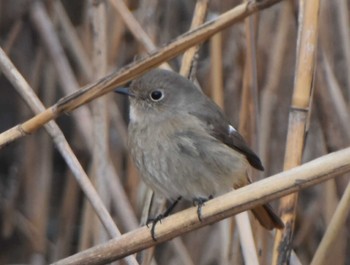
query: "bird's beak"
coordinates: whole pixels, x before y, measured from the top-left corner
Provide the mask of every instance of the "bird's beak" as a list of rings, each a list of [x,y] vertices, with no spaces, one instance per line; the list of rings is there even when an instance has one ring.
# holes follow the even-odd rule
[[[114,92],[117,93],[129,96],[134,97],[134,96],[135,95],[130,92],[128,87],[122,87],[115,89]]]

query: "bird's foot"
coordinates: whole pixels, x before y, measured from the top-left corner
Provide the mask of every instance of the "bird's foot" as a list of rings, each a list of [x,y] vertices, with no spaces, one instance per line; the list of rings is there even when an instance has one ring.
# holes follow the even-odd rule
[[[160,214],[154,218],[148,218],[146,224],[147,228],[148,227],[150,226],[148,225],[152,223],[151,230],[151,236],[154,241],[157,241],[155,234],[155,227],[158,222],[162,223],[161,222],[161,220],[166,217],[170,215],[170,214],[173,210],[177,204],[181,199],[182,197],[180,196],[168,207],[164,213]]]
[[[197,213],[199,221],[202,221],[202,208],[205,203],[206,202],[214,197],[211,195],[207,198],[199,197],[195,198],[194,197],[192,201],[194,206],[197,206]]]

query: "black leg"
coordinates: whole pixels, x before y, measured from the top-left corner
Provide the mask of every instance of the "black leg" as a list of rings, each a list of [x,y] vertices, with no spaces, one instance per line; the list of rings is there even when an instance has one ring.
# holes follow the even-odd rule
[[[202,211],[202,207],[205,203],[207,201],[213,198],[213,197],[211,194],[208,198],[198,197],[197,198],[193,198],[193,205],[196,206],[197,206],[197,212],[198,218],[201,222],[202,221],[202,217],[201,219],[202,214],[201,209]]]
[[[174,209],[178,203],[182,198],[180,195],[174,202],[171,203],[171,204],[166,210],[164,213],[160,214],[154,218],[150,218],[148,219],[146,225],[148,226],[151,222],[152,224],[151,231],[151,235],[153,240],[156,241],[155,232],[155,227],[158,222],[161,222],[161,218],[162,219],[170,215],[170,214]]]

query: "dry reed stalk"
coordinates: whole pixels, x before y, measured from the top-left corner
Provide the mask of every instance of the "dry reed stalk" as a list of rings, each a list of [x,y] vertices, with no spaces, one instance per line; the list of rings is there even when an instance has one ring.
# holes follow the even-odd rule
[[[136,19],[132,14],[124,2],[125,1],[115,0],[110,0],[111,4],[122,18],[124,22],[129,29],[132,33],[134,37],[138,40],[139,43],[141,43],[147,52],[150,53],[154,52],[157,48],[154,44],[150,37],[148,35],[143,29]],[[160,66],[165,69],[171,70],[170,64],[164,63]]]
[[[74,179],[74,176],[69,171],[67,178],[67,182],[64,189],[62,206],[58,215],[59,219],[58,223],[59,225],[57,230],[58,237],[56,241],[55,247],[50,262],[53,262],[55,260],[61,259],[69,255],[70,251],[70,244],[74,238],[74,233],[72,233],[72,227],[74,227],[74,223],[77,223],[78,215],[77,217],[78,201],[78,192],[79,187]]]
[[[340,36],[342,45],[343,53],[345,55],[346,69],[350,69],[350,36],[348,28],[349,28],[349,13],[348,2],[345,0],[340,0],[336,6],[335,4],[335,9],[336,7],[337,11],[338,24],[341,32]],[[346,79],[347,83],[348,103],[350,103],[350,76],[349,72],[346,76],[348,78]]]
[[[119,109],[118,108],[114,101],[110,98],[107,100],[109,100],[108,104],[109,112],[111,127],[115,129],[118,133],[119,138],[121,143],[124,150],[127,150],[127,126],[124,121]]]
[[[345,223],[347,217],[349,213],[350,205],[350,182],[347,186],[345,191],[341,199],[329,224],[320,244],[312,260],[311,265],[323,265],[331,263],[329,252],[332,249],[333,245],[337,243],[338,238],[339,234]]]
[[[106,176],[116,177],[116,174],[112,175],[107,173],[112,172],[109,167],[108,132],[108,118],[107,99],[106,96],[97,99],[93,104],[94,139],[93,158],[93,164],[97,188],[102,199],[106,205],[110,205],[111,197],[112,192],[108,189],[109,183],[109,178]],[[93,66],[96,79],[100,78],[106,74],[107,70],[107,63],[106,12],[106,5],[102,2],[97,3],[92,3],[90,7],[92,15],[93,45]],[[103,242],[107,240],[107,236],[102,227],[96,227],[94,235],[94,243]],[[130,264],[138,264],[134,256],[130,256],[125,258],[125,263]]]
[[[262,90],[260,123],[258,139],[259,145],[259,151],[260,157],[266,167],[270,164],[268,153],[271,140],[271,132],[273,128],[273,113],[276,107],[276,103],[278,102],[278,96],[277,94],[282,74],[285,53],[287,46],[287,37],[290,31],[289,28],[292,17],[292,12],[290,2],[284,1],[281,5],[279,12],[278,23],[278,28],[271,45],[273,45],[271,49],[273,51],[270,56],[267,68],[267,79],[265,87]]]
[[[94,218],[93,211],[91,206],[88,202],[88,200],[84,199],[82,206],[81,223],[81,231],[79,235],[78,242],[79,242],[78,249],[77,247],[78,252],[85,250],[92,246],[92,234],[94,230],[92,230],[94,227]],[[95,185],[95,183],[92,184]]]
[[[122,18],[124,22],[138,42],[142,44],[147,52],[151,52],[155,50],[156,50],[157,47],[156,47],[151,39],[138,22],[132,14],[124,2],[125,1],[111,0],[109,2]]]
[[[211,69],[210,73],[211,75],[211,96],[214,101],[219,106],[224,110],[224,101],[223,78],[223,72],[222,51],[223,47],[222,46],[222,36],[221,32],[220,32],[211,37],[210,42],[210,47]]]
[[[23,25],[23,21],[19,19],[18,19],[11,28],[9,32],[8,36],[3,46],[5,53],[9,53],[9,52],[13,46],[14,43],[18,37]]]
[[[159,0],[145,0],[139,2],[138,10],[136,12],[136,16],[138,20],[150,38],[153,42],[154,43],[156,43],[157,37],[159,33],[158,29],[158,23],[157,23],[155,18],[157,17],[157,9],[159,8],[159,4],[160,4]]]
[[[156,228],[157,242],[153,241],[151,237],[149,228],[145,226],[128,233],[117,239],[113,239],[108,242],[54,263],[55,265],[72,264],[102,264],[131,254],[146,248],[163,242],[179,235],[218,221],[243,211],[253,208],[258,205],[317,184],[336,176],[350,171],[350,147],[342,150],[323,156],[312,161],[275,175],[208,201],[203,209],[203,218],[201,223],[198,219],[195,207],[182,211],[164,219]]]
[[[325,142],[327,150],[336,150],[345,146],[349,143],[346,140],[346,136],[343,132],[343,130],[335,130],[332,128],[344,128],[344,125],[341,124],[339,118],[335,115],[332,114],[336,112],[335,102],[332,100],[334,97],[330,95],[330,90],[326,86],[327,82],[325,76],[322,71],[322,67],[319,67],[319,71],[317,71],[317,88],[315,95],[316,106],[319,106],[318,110],[321,122],[322,130],[324,134]]]
[[[61,18],[60,20],[62,26],[65,30],[67,38],[67,43],[73,52],[78,49],[80,51],[75,54],[75,58],[86,80],[91,80],[91,75],[89,74],[94,72],[91,64],[87,58],[89,58],[84,51],[82,46],[65,12],[62,8],[60,4],[59,4],[54,7],[56,7],[56,11]],[[129,219],[135,219],[132,213],[130,204],[129,204],[124,191],[121,186],[119,179],[113,167],[109,165],[108,167],[109,173],[106,175],[111,183],[112,184],[107,186],[115,188],[110,193],[114,202],[115,209],[117,209],[118,216],[121,217],[122,224],[130,229],[130,225]],[[117,130],[122,138],[122,142],[126,147],[126,127],[120,116],[121,116],[120,112],[118,108],[115,103],[110,101],[112,104],[106,104],[111,110],[109,115],[116,117],[113,121],[116,125]],[[108,159],[104,160],[110,163],[112,162]],[[95,67],[96,69],[100,69],[99,67]],[[93,150],[92,153],[96,153]]]
[[[39,139],[37,145],[37,154],[41,159],[40,164],[35,168],[37,169],[35,183],[35,188],[31,191],[32,201],[30,219],[32,223],[36,228],[38,232],[35,242],[36,250],[35,248],[31,256],[35,256],[42,262],[34,264],[45,264],[45,254],[48,250],[46,235],[49,217],[49,201],[51,193],[51,185],[53,178],[53,147],[50,139],[46,132],[41,131],[39,134]],[[53,69],[50,65],[44,69],[45,75],[44,81],[46,89],[43,92],[43,100],[46,105],[49,105],[53,103],[55,95],[55,87],[56,81]],[[40,192],[32,192],[37,189]],[[37,67],[42,71],[43,71],[43,68]]]
[[[75,31],[74,27],[71,22],[61,2],[62,1],[54,1],[54,10],[56,14],[57,19],[61,29],[62,29],[62,37],[68,45],[67,46],[68,50],[76,63],[78,64],[78,69],[80,69],[85,81],[89,81],[91,78],[93,73],[91,65],[90,59],[84,51],[84,48]]]
[[[244,137],[247,142],[254,150],[256,146],[255,142],[256,134],[256,119],[257,117],[253,114],[256,114],[256,107],[255,103],[254,96],[256,92],[252,91],[257,90],[256,61],[256,49],[255,36],[255,31],[252,26],[251,16],[245,20],[246,43],[247,47],[246,51],[244,68],[242,89],[241,102],[239,117],[240,122],[238,131],[239,130],[240,134]]]
[[[179,256],[179,262],[184,265],[195,265],[195,264],[192,260],[191,255],[190,257],[189,251],[185,246],[182,240],[178,237],[176,238],[174,238],[170,243]]]
[[[274,128],[273,122],[274,112],[277,106],[278,100],[278,94],[279,84],[282,79],[282,72],[285,56],[285,52],[287,48],[287,37],[290,32],[290,23],[292,16],[292,12],[290,2],[286,1],[280,5],[277,25],[278,25],[277,31],[272,42],[271,52],[270,54],[266,72],[267,78],[266,83],[262,91],[261,97],[260,118],[260,122],[258,126],[258,136],[257,134],[259,156],[265,167],[265,172],[263,172],[264,177],[268,174],[267,171],[270,167],[273,161],[269,161],[270,156],[269,155],[271,142],[273,141],[272,133]],[[257,245],[261,253],[260,262],[264,265],[270,264],[271,260],[270,253],[271,255],[271,247],[273,239],[264,231],[260,229]]]
[[[240,20],[254,13],[270,6],[281,0],[268,0],[264,1],[244,3],[221,15],[217,19],[208,22],[195,30],[184,34],[168,45],[147,57],[124,68],[118,72],[114,73],[103,78],[58,101],[57,103],[44,111],[23,123],[16,126],[0,134],[0,148],[13,141],[28,134],[32,133],[49,121],[57,117],[61,114],[71,111],[80,106],[112,90],[117,86],[121,85],[135,78],[151,68],[156,66],[163,62],[172,58],[192,46],[203,41],[218,32]]]
[[[110,185],[106,185],[110,190],[109,194],[112,196],[113,206],[117,213],[121,223],[128,231],[135,227],[135,217],[121,184],[118,176],[108,157],[104,160],[108,165],[108,173],[103,175],[108,178]],[[76,53],[74,57],[81,68],[81,72],[84,73],[84,78],[91,81],[91,76],[88,74],[94,72],[91,63],[87,60],[88,57],[84,51],[80,42],[64,10],[58,5],[56,6],[56,11],[61,18],[60,20],[63,28],[65,28],[68,47],[71,47],[72,52],[79,48],[80,52]],[[107,106],[112,110],[110,115],[112,115],[117,118],[113,120],[116,125],[117,130],[122,137],[123,144],[126,145],[126,127],[120,116],[120,112],[115,103],[110,101],[113,104],[104,104],[102,105]],[[96,65],[95,69],[101,70],[102,68]],[[89,146],[93,147],[91,141],[90,142]],[[104,72],[107,72],[106,65]],[[95,151],[91,150],[94,155]],[[97,48],[101,46],[98,44]]]
[[[113,18],[110,22],[111,26],[109,24],[109,31],[110,33],[108,37],[109,37],[109,41],[108,42],[109,46],[108,50],[110,55],[108,59],[109,65],[114,65],[118,58],[120,58],[120,52],[122,49],[123,39],[123,35],[125,32],[125,25],[123,22],[122,18],[119,16],[113,16]]]
[[[117,233],[117,229],[112,219],[100,199],[90,181],[66,140],[63,134],[55,122],[51,122],[45,125],[45,127],[54,141],[57,148],[74,174],[78,182],[99,216],[110,234],[114,237]],[[2,71],[17,91],[31,108],[33,109],[34,113],[42,112],[45,108],[25,80],[16,69],[1,48],[0,50],[0,67]]]
[[[322,52],[322,56],[323,60],[322,60],[324,68],[324,71],[330,94],[332,103],[335,108],[335,115],[339,120],[340,128],[343,132],[346,137],[345,141],[350,142],[350,116],[345,98],[342,94],[342,92],[338,82],[337,81],[334,72],[331,68],[326,52]]]
[[[244,264],[259,265],[259,261],[253,235],[251,224],[249,217],[248,212],[243,212],[236,215],[235,218],[239,234],[240,243],[241,245],[244,262]]]
[[[239,126],[238,130],[254,150],[256,147],[256,141],[254,140],[257,136],[255,128],[256,128],[257,117],[256,115],[257,101],[255,101],[255,95],[257,95],[257,80],[256,69],[257,65],[256,60],[257,60],[256,53],[256,30],[253,24],[254,17],[252,16],[245,19],[246,52],[244,63],[244,71],[242,89],[241,103],[239,115]],[[243,255],[244,263],[249,264],[259,264],[259,260],[255,243],[253,236],[252,227],[247,211],[246,213],[241,213],[235,217]],[[242,220],[246,220],[247,224]]]
[[[200,46],[201,45],[197,45],[190,48],[184,52],[179,73],[184,76],[191,80],[193,80],[194,72],[193,74],[192,70],[195,71],[195,57],[197,56]],[[205,21],[206,13],[207,15],[208,4],[208,0],[197,0],[190,28],[190,30],[193,30],[201,25]]]
[[[305,134],[307,130],[307,125],[311,99],[312,97],[312,82],[315,70],[315,62],[317,47],[318,26],[319,4],[319,0],[305,1],[299,1],[299,16],[300,24],[298,32],[297,49],[297,58],[295,74],[294,88],[289,119],[286,148],[284,164],[284,171],[299,165],[300,165],[303,151]],[[296,212],[296,205],[299,193],[295,193],[281,199],[280,210],[282,215],[282,219],[285,224],[285,229],[276,231],[274,246],[272,263],[274,265],[287,263],[290,258],[291,246],[293,235]]]
[[[96,99],[92,104],[92,113],[93,133],[92,165],[94,174],[93,175],[96,185],[96,189],[100,196],[105,206],[109,209],[110,207],[110,194],[108,188],[108,181],[106,177],[108,170],[107,160],[109,160],[108,139],[109,135],[108,131],[107,102],[106,96]],[[106,31],[106,6],[104,2],[100,2],[92,3],[90,0],[89,7],[91,15],[91,22],[93,48],[92,55],[93,71],[94,75],[93,78],[97,80],[105,75],[107,71],[107,54]],[[94,245],[105,241],[109,238],[96,217],[93,223],[94,236]]]
[[[30,16],[44,44],[46,49],[52,60],[57,72],[57,78],[66,95],[73,93],[78,90],[79,86],[78,82],[75,77],[72,69],[56,34],[53,23],[50,18],[45,9],[43,3],[37,1],[31,5]],[[91,115],[87,106],[84,106],[72,115],[77,121],[77,127],[81,136],[86,141],[84,142],[89,143],[89,136],[87,132],[93,131],[90,117]]]

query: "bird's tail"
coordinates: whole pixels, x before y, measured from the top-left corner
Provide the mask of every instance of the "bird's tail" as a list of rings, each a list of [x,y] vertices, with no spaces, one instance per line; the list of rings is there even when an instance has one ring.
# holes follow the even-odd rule
[[[259,222],[263,227],[269,230],[271,230],[275,228],[280,229],[284,228],[284,224],[280,218],[276,215],[269,204],[265,204],[252,209],[252,212]]]

